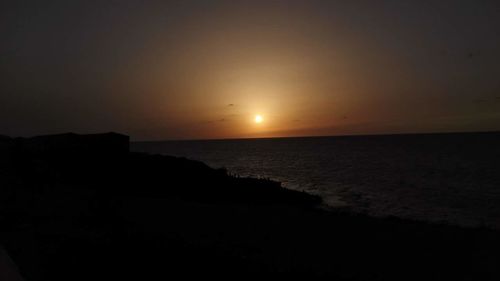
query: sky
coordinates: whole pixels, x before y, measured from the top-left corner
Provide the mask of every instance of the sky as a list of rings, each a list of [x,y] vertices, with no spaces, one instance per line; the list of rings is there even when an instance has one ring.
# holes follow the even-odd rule
[[[443,132],[500,130],[500,1],[397,0],[341,1],[158,1],[121,0],[111,1],[19,1],[0,2],[0,135],[27,136],[67,132],[90,133],[113,131],[129,134],[133,140],[195,139]],[[255,123],[255,115],[260,115],[264,121]]]

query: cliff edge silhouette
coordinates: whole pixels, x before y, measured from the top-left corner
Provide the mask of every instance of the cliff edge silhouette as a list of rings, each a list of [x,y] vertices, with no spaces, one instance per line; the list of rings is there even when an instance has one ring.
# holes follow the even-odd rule
[[[92,135],[67,134],[29,138],[0,137],[0,173],[1,177],[0,200],[0,241],[25,280],[115,280],[123,278],[164,279],[179,275],[186,277],[205,277],[210,275],[240,277],[276,274],[297,277],[331,277],[335,280],[420,280],[424,279],[497,280],[500,276],[500,237],[497,231],[484,228],[471,229],[391,218],[384,219],[317,209],[322,199],[316,196],[283,188],[280,183],[266,179],[242,178],[229,174],[223,169],[213,169],[203,163],[182,158],[129,152],[129,137],[121,134],[109,133]]]

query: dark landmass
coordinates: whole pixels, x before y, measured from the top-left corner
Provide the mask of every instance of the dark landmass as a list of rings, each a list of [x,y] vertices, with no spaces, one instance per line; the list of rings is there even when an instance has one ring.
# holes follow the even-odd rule
[[[230,175],[223,169],[213,169],[200,162],[174,157],[128,152],[128,136],[110,133],[102,135],[85,135],[68,134],[27,139],[0,137],[0,242],[26,280],[118,280],[124,278],[142,280],[163,280],[177,275],[205,277],[212,275],[240,278],[249,276],[280,275],[305,278],[327,276],[335,280],[500,280],[500,234],[494,230],[483,228],[472,229],[389,218],[382,219],[339,212],[328,212],[315,207],[322,202],[319,197],[282,188],[280,183],[264,179],[242,178]]]

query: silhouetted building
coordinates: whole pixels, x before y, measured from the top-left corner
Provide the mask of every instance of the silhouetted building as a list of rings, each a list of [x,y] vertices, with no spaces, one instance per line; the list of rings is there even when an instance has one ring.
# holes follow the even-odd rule
[[[71,133],[67,133],[65,134],[41,136],[26,139],[22,138],[16,139],[16,148],[25,153],[36,154],[65,155],[83,155],[87,156],[96,155],[102,156],[109,155],[125,154],[129,152],[129,136],[116,133],[92,134],[82,135]]]
[[[5,163],[3,162],[8,161],[7,159],[10,151],[11,151],[13,144],[13,140],[9,137],[1,135],[0,136],[0,164]]]

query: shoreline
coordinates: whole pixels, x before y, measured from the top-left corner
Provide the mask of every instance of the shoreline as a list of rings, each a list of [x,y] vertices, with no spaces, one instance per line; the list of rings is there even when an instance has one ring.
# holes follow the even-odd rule
[[[139,144],[131,143],[132,150],[167,155],[173,155],[203,161],[213,167],[225,167],[232,173],[247,176],[261,176],[282,182],[284,187],[294,190],[302,190],[321,196],[326,202],[335,207],[339,197],[354,211],[378,217],[393,216],[424,221],[444,222],[469,227],[486,225],[500,230],[497,186],[500,182],[496,158],[500,155],[497,144],[500,139],[498,133],[475,134],[432,135],[401,137],[397,136],[347,139],[329,138],[257,140],[246,142],[235,141],[205,142],[167,142]]]
[[[316,196],[283,188],[280,183],[269,180],[230,176],[224,169],[213,169],[201,162],[176,157],[127,152],[129,149],[108,150],[108,146],[123,147],[128,139],[113,135],[90,137],[81,138],[71,134],[69,144],[51,138],[37,139],[35,145],[30,141],[9,147],[0,167],[3,175],[0,241],[26,280],[77,280],[114,280],[120,278],[166,278],[178,274],[186,276],[257,276],[275,274],[284,276],[331,277],[341,280],[420,280],[438,276],[446,276],[460,280],[497,280],[500,276],[500,232],[484,228],[467,228],[394,218],[377,218],[340,211],[328,211],[317,209],[322,200]]]

